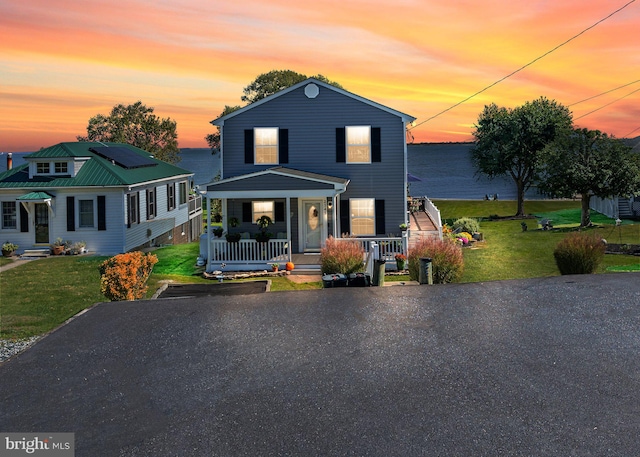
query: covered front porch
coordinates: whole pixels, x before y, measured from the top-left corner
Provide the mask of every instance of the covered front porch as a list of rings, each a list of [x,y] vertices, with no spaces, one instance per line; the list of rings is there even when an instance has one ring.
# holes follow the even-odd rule
[[[293,261],[293,254],[319,253],[325,239],[329,236],[339,237],[338,213],[339,197],[346,190],[349,180],[341,178],[279,167],[222,180],[207,184],[205,194],[210,209],[212,200],[217,199],[221,201],[222,228],[217,230],[211,224],[213,215],[208,211],[207,230],[201,239],[201,255],[206,258],[207,272],[223,269],[230,271],[269,269],[272,263],[284,263]],[[255,223],[261,216],[267,216],[270,222],[266,228],[261,228]]]

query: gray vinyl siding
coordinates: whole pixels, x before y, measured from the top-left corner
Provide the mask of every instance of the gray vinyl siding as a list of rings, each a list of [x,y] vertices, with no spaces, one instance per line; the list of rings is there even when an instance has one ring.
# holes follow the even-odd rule
[[[372,198],[385,200],[386,233],[397,233],[399,224],[403,222],[406,212],[404,181],[404,160],[405,134],[404,123],[400,117],[360,101],[320,86],[320,94],[314,99],[306,98],[303,87],[292,91],[246,111],[226,120],[223,129],[223,162],[224,178],[260,171],[274,165],[244,164],[244,130],[259,127],[276,127],[288,130],[288,164],[279,164],[285,167],[350,179],[347,190],[340,199],[359,198]],[[336,127],[367,125],[381,129],[382,162],[364,164],[336,163]]]
[[[254,177],[215,185],[215,191],[235,191],[254,190],[258,191],[271,190],[292,190],[296,189],[303,190],[324,189],[329,190],[335,188],[332,184],[316,182],[295,178],[278,175],[262,175]]]

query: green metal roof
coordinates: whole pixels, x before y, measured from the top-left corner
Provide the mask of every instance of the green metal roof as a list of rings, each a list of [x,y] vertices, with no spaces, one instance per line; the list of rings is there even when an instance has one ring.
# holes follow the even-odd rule
[[[25,156],[27,163],[0,174],[0,188],[27,188],[31,187],[48,188],[107,186],[108,187],[129,186],[151,181],[161,180],[181,176],[192,176],[192,172],[154,158],[150,153],[130,145],[118,143],[69,142],[55,145]],[[64,159],[84,162],[75,177],[65,176],[35,176],[29,180],[29,161],[41,161],[45,159]],[[153,166],[127,169],[108,160],[91,151],[91,147],[123,147],[129,149],[132,154],[137,154],[157,163]]]
[[[40,191],[33,191],[35,192],[30,192],[17,198],[17,200],[24,201],[33,201],[35,200],[40,201],[45,200],[49,200],[53,198],[54,197],[46,192]]]

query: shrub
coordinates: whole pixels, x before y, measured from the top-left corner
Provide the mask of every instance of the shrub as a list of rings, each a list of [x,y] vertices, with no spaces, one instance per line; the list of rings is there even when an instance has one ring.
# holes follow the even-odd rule
[[[594,273],[604,257],[606,247],[601,237],[594,234],[574,233],[559,242],[554,251],[554,257],[559,270],[562,275],[575,274],[589,274]]]
[[[461,248],[450,241],[431,237],[419,239],[409,253],[408,260],[408,267],[410,276],[412,280],[419,280],[420,258],[432,258],[432,265],[433,283],[440,284],[454,282],[458,281],[461,277],[464,269],[464,262]]]
[[[133,252],[117,255],[106,260],[100,265],[101,283],[101,293],[106,296],[109,300],[114,301],[133,300],[143,298],[147,290],[146,283],[151,273],[154,264],[158,262],[157,257],[150,253],[146,256],[140,251]]]
[[[476,219],[465,217],[455,220],[453,226],[454,230],[470,233],[472,234],[480,231],[480,227],[479,223]]]
[[[320,254],[322,272],[326,274],[339,273],[347,274],[362,271],[364,267],[364,251],[360,243],[355,240],[337,240],[331,236],[326,241],[325,245],[321,250],[321,256]]]

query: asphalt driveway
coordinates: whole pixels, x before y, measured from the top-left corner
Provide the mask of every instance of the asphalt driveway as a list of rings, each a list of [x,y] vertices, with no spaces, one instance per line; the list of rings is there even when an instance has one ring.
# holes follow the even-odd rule
[[[640,448],[640,273],[608,275],[560,277],[462,285],[334,289],[99,304],[0,366],[0,432],[75,432],[76,456],[339,456],[634,456]]]

